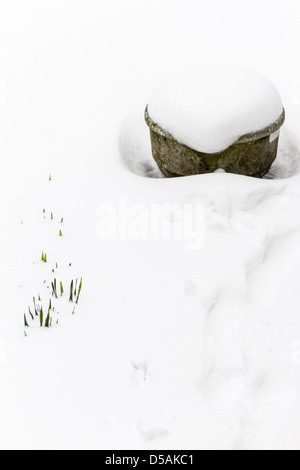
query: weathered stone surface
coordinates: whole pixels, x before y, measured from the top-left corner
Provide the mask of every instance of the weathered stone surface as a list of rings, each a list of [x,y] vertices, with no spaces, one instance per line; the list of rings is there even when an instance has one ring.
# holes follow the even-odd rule
[[[285,114],[284,112],[278,121],[266,129],[240,138],[235,144],[222,152],[214,154],[205,154],[192,149],[180,143],[174,139],[172,135],[165,131],[152,121],[146,107],[145,118],[150,130],[153,156],[163,174],[168,177],[184,176],[214,172],[219,169],[223,169],[227,172],[260,178],[264,176],[269,170],[276,158],[278,149],[279,135],[272,138],[269,137],[279,130],[285,119]]]

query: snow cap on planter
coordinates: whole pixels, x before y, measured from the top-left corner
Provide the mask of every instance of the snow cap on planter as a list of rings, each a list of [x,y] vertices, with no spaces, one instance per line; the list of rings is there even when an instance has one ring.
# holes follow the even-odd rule
[[[211,66],[207,65],[182,71],[164,82],[153,95],[146,109],[145,117],[150,130],[153,156],[162,172],[168,177],[208,173],[221,169],[227,172],[257,177],[263,177],[269,170],[277,155],[280,129],[285,119],[285,113],[279,93],[271,82],[260,74],[242,67],[218,65]]]

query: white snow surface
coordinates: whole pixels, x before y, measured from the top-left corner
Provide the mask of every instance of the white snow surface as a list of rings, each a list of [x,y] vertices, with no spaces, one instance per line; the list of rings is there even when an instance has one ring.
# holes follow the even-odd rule
[[[299,164],[300,80],[300,37],[298,0],[254,0],[250,3],[231,0],[110,0],[13,0],[0,2],[0,261],[0,449],[131,449],[300,450],[300,168]],[[178,70],[191,68],[199,63],[233,63],[253,69],[272,79],[286,108],[287,119],[281,135],[279,157],[263,181],[225,173],[170,179],[163,178],[151,156],[149,132],[143,117],[147,101],[159,84]],[[189,251],[184,240],[146,238],[127,240],[120,236],[106,240],[99,239],[97,228],[104,214],[98,208],[117,209],[126,199],[134,235],[138,211],[167,204],[203,208],[204,245],[201,251]],[[24,332],[23,316],[39,293],[45,310],[49,299],[48,283],[54,276],[65,284],[66,295],[53,300],[59,322],[49,329],[39,327],[36,321]],[[70,278],[84,276],[81,298],[74,315],[67,294]],[[163,214],[166,227],[176,227],[176,211]],[[47,252],[48,264],[41,263],[41,251]]]
[[[271,82],[260,74],[243,67],[228,65],[204,65],[182,71],[163,82],[149,101],[149,114],[153,121],[169,133],[181,143],[201,152],[212,154],[225,150],[243,136],[266,128],[277,121],[283,111],[283,106],[279,93]]]

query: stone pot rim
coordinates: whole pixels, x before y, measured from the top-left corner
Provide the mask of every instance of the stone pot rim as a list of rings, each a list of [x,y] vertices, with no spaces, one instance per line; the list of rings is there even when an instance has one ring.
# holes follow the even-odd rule
[[[231,145],[247,143],[253,142],[264,138],[273,134],[280,130],[285,121],[285,108],[279,118],[275,122],[269,126],[259,131],[253,132],[245,135],[241,137]],[[160,135],[164,137],[172,140],[186,146],[186,145],[174,138],[172,134],[166,131],[152,120],[149,114],[148,104],[145,111],[145,120],[150,129]],[[214,154],[222,153],[218,152]],[[214,153],[210,154],[213,155]]]

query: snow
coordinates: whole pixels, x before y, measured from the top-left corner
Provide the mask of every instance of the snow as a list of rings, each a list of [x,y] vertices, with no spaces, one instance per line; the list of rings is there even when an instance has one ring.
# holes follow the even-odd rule
[[[242,67],[227,65],[205,65],[188,69],[180,72],[168,79],[160,86],[150,100],[148,109],[151,119],[163,129],[172,135],[177,141],[198,151],[211,154],[223,151],[236,142],[240,137],[265,129],[276,122],[280,117],[283,111],[282,101],[278,92],[272,83],[260,74]]]
[[[300,327],[299,304],[300,247],[299,64],[295,59],[300,54],[299,1],[253,1],[245,14],[245,4],[237,1],[115,0],[108,2],[72,0],[14,0],[0,4],[0,147],[1,163],[0,184],[0,257],[1,261],[0,334],[0,448],[7,449],[167,449],[284,450],[300,448]],[[281,134],[279,157],[265,180],[221,173],[171,179],[162,178],[151,156],[149,131],[144,121],[144,109],[150,96],[165,78],[199,63],[224,63],[243,65],[271,78],[282,97],[288,118]],[[128,203],[131,232],[138,219],[134,211],[169,204],[178,206],[164,213],[164,222],[173,228],[183,206],[204,208],[204,249],[188,251],[186,239],[98,239],[99,207],[117,208],[124,197]],[[59,314],[59,323],[48,330],[34,324],[24,332],[23,317],[34,295],[40,294],[45,307],[50,294],[43,281],[53,281],[53,274],[67,286],[71,279],[84,277],[81,298],[74,316],[66,295],[54,302]],[[48,264],[40,262],[42,251],[47,252]]]

